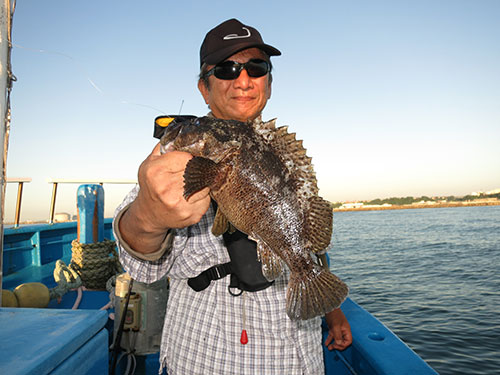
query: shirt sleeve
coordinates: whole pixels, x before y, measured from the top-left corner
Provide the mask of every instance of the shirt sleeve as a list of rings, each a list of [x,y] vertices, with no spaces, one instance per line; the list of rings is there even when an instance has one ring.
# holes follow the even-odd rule
[[[152,283],[159,280],[167,274],[172,265],[172,260],[169,256],[172,248],[172,244],[175,233],[173,231],[169,231],[159,250],[151,254],[142,254],[132,249],[123,239],[119,230],[118,223],[122,215],[137,196],[140,188],[137,184],[129,193],[115,211],[113,226],[113,230],[119,251],[119,258],[122,265],[134,280],[146,283]]]
[[[146,254],[135,251],[123,238],[120,231],[119,224],[122,216],[126,212],[130,205],[128,204],[118,212],[117,212],[113,222],[113,229],[115,237],[123,249],[130,254],[136,258],[144,260],[153,261],[158,260],[162,255],[166,253],[170,253],[172,246],[174,235],[174,230],[168,230],[164,239],[158,250],[152,253],[148,253]]]

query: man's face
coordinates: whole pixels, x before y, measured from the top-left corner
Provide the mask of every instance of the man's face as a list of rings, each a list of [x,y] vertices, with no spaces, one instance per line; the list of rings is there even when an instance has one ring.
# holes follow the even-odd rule
[[[202,80],[199,81],[198,87],[205,101],[209,106],[213,114],[218,118],[223,119],[245,121],[254,119],[260,115],[271,95],[271,85],[269,73],[262,77],[250,77],[244,68],[237,79],[231,80],[224,80],[216,78],[214,75],[209,76],[209,90],[205,85]],[[259,48],[251,48],[239,52],[226,59],[227,60],[243,63],[255,58],[260,59],[266,59],[265,55]],[[210,69],[214,66],[207,67]]]

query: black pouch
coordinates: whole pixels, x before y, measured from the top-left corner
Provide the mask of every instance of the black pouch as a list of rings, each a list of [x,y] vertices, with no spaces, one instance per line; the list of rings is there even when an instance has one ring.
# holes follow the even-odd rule
[[[224,243],[231,261],[225,264],[216,265],[206,270],[196,277],[188,279],[188,284],[193,290],[198,291],[203,290],[209,286],[211,281],[220,279],[230,274],[231,276],[229,288],[229,293],[234,296],[238,296],[244,291],[254,292],[266,289],[275,282],[266,280],[262,272],[262,266],[257,257],[256,242],[249,239],[247,235],[237,229],[234,233],[227,232],[223,234]],[[211,202],[214,212],[217,212],[217,204],[213,199]],[[237,289],[240,291],[233,291]]]
[[[264,276],[262,272],[262,265],[257,259],[256,242],[249,239],[247,235],[238,230],[231,234],[227,232],[223,234],[224,242],[231,260],[231,277],[229,289],[230,293],[234,295],[239,295],[243,291],[256,292],[267,288],[272,285],[275,281],[269,282]],[[234,288],[240,289],[239,293],[232,292]]]

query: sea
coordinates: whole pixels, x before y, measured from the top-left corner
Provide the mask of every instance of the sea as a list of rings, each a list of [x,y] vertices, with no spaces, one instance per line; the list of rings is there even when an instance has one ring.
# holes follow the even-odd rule
[[[396,334],[440,374],[500,374],[500,206],[475,207],[431,208],[394,210],[334,212],[333,245],[329,251],[332,271],[344,280],[350,287],[350,297],[377,318]]]

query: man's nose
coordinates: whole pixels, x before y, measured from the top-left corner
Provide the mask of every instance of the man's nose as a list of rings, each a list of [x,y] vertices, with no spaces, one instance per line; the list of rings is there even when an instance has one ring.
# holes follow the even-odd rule
[[[235,84],[235,88],[246,89],[251,88],[252,86],[252,81],[251,77],[247,73],[246,69],[242,69],[238,78],[236,78],[234,84]]]

